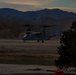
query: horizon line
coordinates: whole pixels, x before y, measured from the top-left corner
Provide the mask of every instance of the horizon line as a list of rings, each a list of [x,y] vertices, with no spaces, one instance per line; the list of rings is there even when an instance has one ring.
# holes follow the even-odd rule
[[[26,10],[21,10],[13,8],[6,8],[2,7],[4,8],[0,7],[0,9],[10,9],[19,11],[24,12],[29,12],[34,11],[47,10],[51,10],[56,9],[68,12],[72,13],[76,13],[76,12],[72,11],[64,10],[66,9],[56,8],[58,7],[54,8],[45,8],[34,10],[30,10],[24,11]]]

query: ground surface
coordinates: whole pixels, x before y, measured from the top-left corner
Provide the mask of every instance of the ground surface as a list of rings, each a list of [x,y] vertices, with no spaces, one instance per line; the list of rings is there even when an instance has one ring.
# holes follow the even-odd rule
[[[13,40],[9,39],[11,40],[0,39],[0,51],[13,52],[11,51],[16,52],[22,52],[29,53],[30,55],[30,53],[34,54],[38,54],[38,55],[42,54],[47,55],[52,54],[56,54],[57,52],[56,53],[57,47],[58,47],[60,43],[59,39],[54,39],[43,42],[45,43],[40,42],[38,43],[35,41],[26,41],[25,43],[21,40]]]
[[[40,73],[38,72],[43,73],[50,73],[45,70],[57,69],[56,68],[53,63],[56,58],[57,60],[58,55],[57,50],[56,52],[58,46],[60,45],[59,39],[54,38],[54,39],[49,40],[44,42],[45,43],[40,42],[38,43],[35,41],[26,41],[25,43],[21,40],[14,40],[8,39],[10,40],[6,39],[8,40],[4,39],[0,39],[0,63],[5,63],[5,64],[0,64],[0,73],[15,73],[13,72],[18,73],[32,72],[30,73],[34,72],[32,71],[30,71],[30,69],[34,69],[35,70],[40,69],[40,71],[34,71],[36,73],[36,72]],[[46,65],[50,64],[52,66],[39,66],[41,65],[43,65],[41,64]],[[24,65],[14,65],[17,64],[18,64],[18,62],[22,64],[26,64]],[[7,64],[6,63],[10,63],[12,64]],[[28,64],[32,64],[33,65],[28,65]],[[12,61],[14,64],[11,63]],[[25,62],[28,61],[27,63]],[[36,65],[37,63],[38,65]],[[17,63],[14,63],[15,62]],[[29,68],[29,71],[28,70]]]
[[[36,65],[21,65],[7,64],[0,64],[0,74],[10,74],[23,73],[38,73],[51,74],[51,73],[54,74],[54,72],[49,71],[51,70],[53,71],[57,69],[56,68],[55,66],[50,66]]]

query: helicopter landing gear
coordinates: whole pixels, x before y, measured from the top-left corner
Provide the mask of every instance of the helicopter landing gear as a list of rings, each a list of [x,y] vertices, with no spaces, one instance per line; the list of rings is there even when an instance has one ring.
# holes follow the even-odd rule
[[[42,40],[42,43],[44,43],[44,40]]]
[[[22,41],[25,42],[25,40]]]
[[[42,40],[41,39],[42,43],[44,43],[44,40]],[[39,41],[41,40],[37,40],[37,42],[41,42]]]
[[[38,43],[40,40],[37,40]]]

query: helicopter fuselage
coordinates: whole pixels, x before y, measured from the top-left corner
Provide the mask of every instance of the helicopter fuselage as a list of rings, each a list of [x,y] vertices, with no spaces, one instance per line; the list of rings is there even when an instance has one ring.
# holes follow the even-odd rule
[[[23,37],[22,39],[25,43],[25,40],[37,40],[38,43],[41,39],[42,42],[44,42],[44,40],[50,40],[50,38],[56,36],[54,35],[56,34],[52,35],[47,36],[46,33],[45,28],[48,27],[53,27],[51,26],[47,26],[45,25],[41,26],[41,31],[39,32],[35,32],[31,31],[31,28],[30,27],[32,26],[28,25],[26,27],[26,33]]]

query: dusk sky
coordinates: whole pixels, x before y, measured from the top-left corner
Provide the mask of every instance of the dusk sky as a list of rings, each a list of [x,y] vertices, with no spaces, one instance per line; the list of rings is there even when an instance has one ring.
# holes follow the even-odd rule
[[[59,8],[63,10],[74,12],[76,13],[76,0],[0,0],[0,8],[12,8],[22,11],[31,11],[45,9],[46,8],[51,9],[55,8]]]

